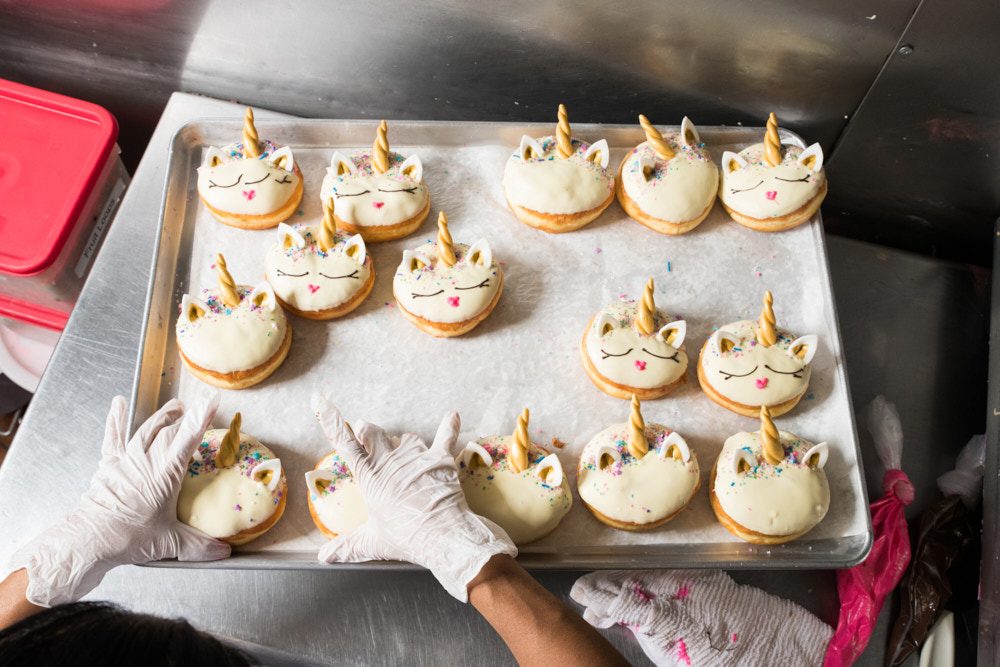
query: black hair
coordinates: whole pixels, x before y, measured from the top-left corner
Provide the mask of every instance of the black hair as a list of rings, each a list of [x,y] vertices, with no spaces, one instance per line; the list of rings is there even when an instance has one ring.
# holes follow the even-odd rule
[[[135,613],[106,602],[78,602],[54,607],[24,619],[0,632],[0,665],[7,667],[35,667],[51,665],[123,665],[205,667],[241,667],[251,665],[250,659],[241,652],[194,628],[185,619],[166,619],[151,615]]]

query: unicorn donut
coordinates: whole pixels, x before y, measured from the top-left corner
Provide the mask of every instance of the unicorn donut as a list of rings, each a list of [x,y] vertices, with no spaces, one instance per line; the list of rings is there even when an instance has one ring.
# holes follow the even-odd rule
[[[771,112],[767,125],[764,142],[750,146],[737,154],[727,151],[723,153],[719,197],[722,205],[736,222],[752,229],[769,232],[780,231],[791,228],[808,220],[816,213],[827,192],[827,182],[823,168],[823,150],[817,142],[804,149],[780,143],[775,115]]]
[[[698,377],[702,389],[712,400],[734,412],[750,417],[756,417],[761,406],[769,406],[771,415],[778,416],[791,410],[806,392],[810,377],[810,364],[818,348],[818,337],[812,334],[796,338],[785,330],[776,327],[773,309],[773,297],[769,291],[765,293],[764,306],[759,321],[743,320],[722,326],[711,335],[702,348],[698,365]]]
[[[641,415],[639,398],[632,396],[630,421],[611,426],[594,436],[584,448],[578,467],[577,486],[581,499],[594,516],[604,524],[617,529],[631,531],[648,530],[662,525],[674,518],[689,505],[700,485],[700,470],[697,458],[679,434],[659,424],[646,423]]]
[[[452,337],[467,333],[490,314],[502,295],[503,273],[486,240],[480,239],[470,246],[452,241],[445,214],[441,211],[438,222],[439,230],[436,243],[429,241],[422,247],[404,252],[402,261],[396,271],[393,282],[393,294],[403,314],[420,329],[437,337]]]
[[[550,233],[569,232],[578,229],[597,218],[614,198],[614,174],[608,166],[610,156],[607,141],[603,139],[591,145],[571,137],[566,108],[559,105],[557,135],[537,139],[524,135],[519,148],[508,160],[505,167],[503,182],[507,203],[518,219],[528,225]]]
[[[688,361],[683,345],[686,332],[686,321],[671,321],[660,311],[656,309],[653,297],[653,280],[649,278],[641,301],[624,301],[610,304],[592,317],[585,331],[580,347],[581,360],[588,377],[604,392],[617,398],[627,399],[634,395],[643,400],[653,399],[666,395],[686,379]]]
[[[200,198],[212,215],[225,224],[242,229],[261,229],[271,227],[290,217],[298,207],[303,193],[302,175],[296,164],[290,147],[279,148],[272,142],[259,139],[254,123],[252,110],[247,108],[243,131],[243,141],[220,148],[212,147],[208,149],[198,170],[197,188]]]
[[[712,209],[718,189],[718,171],[692,122],[684,116],[680,131],[662,134],[641,114],[639,120],[647,138],[627,155],[620,166],[616,191],[618,201],[629,216],[649,228],[661,233],[675,235],[690,231],[706,218]]]
[[[760,412],[761,431],[739,433],[727,439],[710,475],[710,502],[718,520],[734,535],[748,542],[768,545],[781,544],[797,538],[809,531],[823,519],[829,509],[830,491],[824,468],[829,454],[826,442],[814,445],[794,434],[777,430],[768,407],[761,407]]]
[[[287,485],[280,459],[257,439],[240,431],[241,414],[237,411],[228,429],[216,429],[207,431],[188,466],[177,501],[177,516],[180,521],[233,546],[242,545],[262,535],[280,519],[285,509]]]
[[[333,199],[327,201],[322,224],[317,226],[279,224],[277,242],[271,246],[265,258],[265,280],[273,287],[277,300],[284,309],[298,316],[316,320],[332,319],[346,314],[357,308],[370,292],[374,283],[373,265],[362,237],[337,230],[334,222]]]
[[[518,418],[516,432],[511,436],[492,436],[468,443],[456,460],[461,485],[470,510],[501,526],[515,544],[522,545],[541,539],[552,532],[572,506],[571,490],[558,457],[529,440],[527,429],[529,413],[526,408]]]
[[[192,375],[205,382],[225,389],[242,389],[261,382],[277,369],[286,357],[291,345],[292,331],[270,285],[265,281],[253,288],[243,285],[236,285],[228,271],[224,257],[219,253],[216,260],[218,275],[218,289],[203,289],[199,298],[184,294],[176,327],[176,339],[181,359]]]
[[[313,470],[305,473],[308,506],[312,519],[322,534],[329,539],[350,534],[367,521],[368,515],[366,504],[352,473],[338,453],[334,451],[319,461]]]
[[[390,151],[387,136],[387,123],[383,120],[378,129],[372,151],[361,151],[345,155],[339,151],[335,151],[321,187],[321,198],[324,203],[332,197],[336,203],[336,225],[350,234],[360,234],[367,243],[388,241],[406,236],[416,231],[427,217],[430,209],[430,199],[428,189],[423,179],[423,167],[420,158],[414,155],[404,159],[402,155]]]

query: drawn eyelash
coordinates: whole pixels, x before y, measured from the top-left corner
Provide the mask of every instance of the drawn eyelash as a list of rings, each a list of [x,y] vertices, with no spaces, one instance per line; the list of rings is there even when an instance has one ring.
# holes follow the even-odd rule
[[[654,357],[665,360],[671,360],[676,363],[680,363],[678,357],[680,353],[676,352],[671,356],[668,357],[655,354],[651,352],[645,348],[641,348],[642,351]]]
[[[445,291],[442,289],[432,294],[423,294],[411,293],[411,297],[415,299],[419,297],[430,297],[437,296]]]
[[[489,278],[487,278],[477,285],[472,286],[468,287],[455,287],[456,290],[470,290],[480,288],[486,288],[489,284]]]
[[[360,279],[358,275],[358,270],[354,270],[353,273],[341,276],[329,276],[320,272],[319,275],[325,278],[333,280],[337,279],[348,278]]]
[[[780,371],[776,369],[771,368],[770,366],[765,364],[765,368],[775,373],[787,375],[790,375],[798,379],[802,378],[801,374],[802,370],[801,369],[796,371],[788,372]]]
[[[601,351],[603,355],[602,360],[611,357],[622,357],[627,355],[632,352],[634,348],[629,348],[626,352],[619,354],[613,354],[606,351],[601,348]]]
[[[285,272],[278,268],[277,273],[278,277],[303,277],[309,274],[307,272],[300,274],[290,274]]]
[[[286,173],[280,181],[275,181],[275,184],[290,184],[293,182],[292,181]]]
[[[211,180],[209,180],[210,185],[209,188],[215,187],[224,188],[230,188],[235,186],[239,184],[242,178],[243,174],[241,173],[233,184],[227,185],[220,185],[215,183]]]
[[[793,180],[785,179],[779,177],[775,177],[775,180],[791,183],[800,182],[805,183],[809,181],[809,176],[805,174],[802,178]]]
[[[270,173],[266,173],[263,178],[259,179],[258,181],[250,182],[246,182],[245,185],[253,185],[264,181],[265,180],[270,177]]]
[[[361,192],[350,194],[345,194],[339,193],[334,189],[334,194],[336,198],[351,197],[364,195],[369,193],[371,191],[367,189]]]
[[[417,190],[417,186],[412,188],[404,188],[396,190],[386,190],[381,188],[377,188],[379,192],[388,193],[392,193],[403,192],[411,195]]]
[[[748,188],[740,190],[735,189],[731,189],[731,193],[734,194],[750,191],[754,190],[755,189],[765,182],[762,179],[758,184],[750,188]]]
[[[719,373],[725,376],[724,379],[725,381],[734,377],[746,377],[754,373],[760,366],[755,366],[752,370],[747,373],[741,375],[739,374],[733,374],[720,370]]]

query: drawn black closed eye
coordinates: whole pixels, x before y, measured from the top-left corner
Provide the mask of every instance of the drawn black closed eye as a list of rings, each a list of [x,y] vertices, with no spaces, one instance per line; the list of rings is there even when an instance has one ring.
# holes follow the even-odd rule
[[[268,178],[270,177],[270,173],[265,173],[265,175],[260,179],[256,181],[250,182],[246,182],[246,185],[253,185],[262,182]]]
[[[802,369],[790,372],[780,371],[776,369],[771,368],[770,366],[765,364],[765,368],[775,373],[787,375],[790,375],[800,380],[802,377],[801,375]]]
[[[724,379],[725,381],[734,377],[745,377],[750,375],[754,373],[760,366],[755,366],[752,370],[747,373],[741,375],[737,374],[728,373],[722,370],[719,370],[719,373],[725,376]]]
[[[242,178],[243,174],[241,172],[235,182],[229,185],[220,185],[211,180],[209,180],[210,185],[209,188],[217,187],[222,188],[230,188],[235,186],[239,184]]]
[[[362,191],[357,193],[344,194],[346,193],[340,193],[334,190],[334,194],[335,198],[351,197],[365,195],[363,194],[367,194],[371,191],[366,189]]]
[[[430,297],[437,296],[445,291],[442,289],[432,294],[423,294],[411,293],[411,297],[415,299],[419,297]]]
[[[333,280],[339,279],[348,278],[360,279],[358,275],[358,270],[354,270],[351,274],[348,274],[340,276],[329,276],[320,272],[319,275],[325,278]]]
[[[762,179],[758,184],[752,187],[740,190],[734,189],[736,188],[731,188],[731,193],[734,194],[751,191],[762,185],[764,181]]]
[[[668,357],[655,354],[645,348],[641,348],[642,351],[654,357],[665,360],[671,360],[679,364],[679,352],[675,352],[673,355]]]
[[[810,177],[808,174],[799,179],[784,179],[779,177],[775,177],[775,180],[791,183],[799,182],[806,183],[808,182]]]
[[[299,274],[293,274],[287,273],[278,268],[277,273],[278,277],[303,277],[309,274],[306,272]]]
[[[620,357],[625,356],[632,352],[634,348],[629,348],[626,352],[619,354],[615,354],[608,352],[601,348],[601,351],[603,355],[602,359],[606,359],[610,357]]]
[[[403,188],[396,190],[389,190],[381,188],[377,188],[379,192],[388,193],[394,193],[401,192],[412,195],[418,188],[415,186],[411,188]]]
[[[455,287],[456,290],[469,290],[488,287],[489,283],[489,278],[486,278],[479,284],[468,287]]]
[[[293,182],[290,178],[288,174],[285,174],[282,179],[283,180],[277,181],[276,180],[275,184],[290,184]]]

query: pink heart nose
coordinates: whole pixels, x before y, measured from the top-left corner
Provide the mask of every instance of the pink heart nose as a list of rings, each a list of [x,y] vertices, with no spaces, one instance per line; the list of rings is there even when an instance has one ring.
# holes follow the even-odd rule
[[[640,371],[641,371],[645,370],[646,365],[645,361],[636,360],[634,363],[635,363],[635,367]]]
[[[314,293],[320,289],[320,287],[315,285],[309,284],[308,287],[310,293]]]
[[[373,202],[372,204],[376,209],[380,209],[384,206],[384,202]]]
[[[766,193],[766,198],[771,201],[775,200],[777,193],[776,191],[769,191],[767,192]]]
[[[460,302],[460,297],[456,296],[452,296],[454,297],[447,297],[447,301],[450,306],[454,307],[458,307]]]
[[[255,190],[251,190],[247,191],[245,189],[242,193],[242,194],[246,199],[248,201],[252,200],[255,196]]]
[[[757,379],[755,382],[756,387],[759,389],[763,389],[767,387],[768,383],[768,378],[763,378],[761,379]]]

